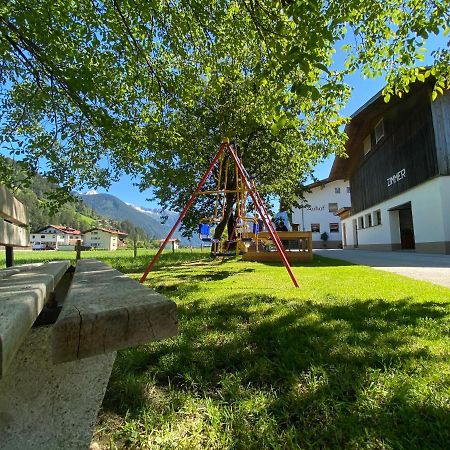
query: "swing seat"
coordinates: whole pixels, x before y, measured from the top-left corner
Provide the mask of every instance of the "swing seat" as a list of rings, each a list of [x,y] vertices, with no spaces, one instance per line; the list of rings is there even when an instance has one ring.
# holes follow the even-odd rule
[[[200,237],[200,239],[204,242],[210,242],[208,243],[212,242],[212,239],[208,237]]]

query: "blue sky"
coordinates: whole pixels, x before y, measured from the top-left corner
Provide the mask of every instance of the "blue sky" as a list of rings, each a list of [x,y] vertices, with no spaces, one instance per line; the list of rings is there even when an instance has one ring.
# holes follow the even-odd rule
[[[385,86],[384,78],[380,77],[375,79],[367,79],[363,77],[360,72],[357,72],[347,78],[347,83],[352,87],[352,94],[346,106],[342,111],[342,114],[349,116]],[[119,181],[111,185],[107,192],[120,198],[126,202],[140,206],[156,208],[158,203],[146,201],[151,195],[150,189],[140,193],[138,188],[132,184],[135,182],[128,176],[123,176]],[[424,63],[429,65],[432,60],[430,55],[431,51],[446,44],[448,40],[442,35],[430,37],[426,45],[427,51]],[[319,180],[328,177],[334,158],[330,157],[317,165],[314,174]],[[346,43],[343,41],[336,46],[335,62],[336,68],[343,64],[346,55],[339,48]],[[104,189],[99,188],[97,192],[106,192]]]

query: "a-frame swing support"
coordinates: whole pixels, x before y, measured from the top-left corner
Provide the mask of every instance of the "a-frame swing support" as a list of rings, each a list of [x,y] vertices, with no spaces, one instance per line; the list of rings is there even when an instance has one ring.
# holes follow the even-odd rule
[[[229,143],[228,139],[224,139],[217,153],[200,181],[198,185],[183,209],[178,219],[172,228],[140,279],[140,283],[144,282],[158,260],[167,244],[179,226],[184,217],[194,202],[204,184],[209,177],[215,165],[227,150],[234,161],[256,208],[262,219],[264,224],[268,230],[271,238],[276,247],[282,261],[295,287],[299,287],[297,280],[291,269],[286,253],[276,230],[272,222],[266,207],[262,199],[256,189],[255,184],[250,181],[247,171],[243,166],[233,147]]]

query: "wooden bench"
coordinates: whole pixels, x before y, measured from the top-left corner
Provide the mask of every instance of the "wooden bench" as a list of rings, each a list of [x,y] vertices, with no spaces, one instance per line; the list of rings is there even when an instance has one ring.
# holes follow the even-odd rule
[[[0,448],[5,449],[80,449],[89,447],[98,411],[101,405],[117,350],[123,348],[173,336],[177,334],[177,312],[175,303],[99,261],[89,259],[78,261],[75,270],[65,261],[23,265],[0,270]],[[5,238],[6,246],[12,242]],[[48,316],[43,313],[54,311]],[[53,317],[50,324],[47,317]]]
[[[0,245],[4,245],[6,252],[6,267],[10,267],[14,264],[13,251],[13,247],[29,247],[28,215],[25,206],[20,202],[2,185],[0,185]]]

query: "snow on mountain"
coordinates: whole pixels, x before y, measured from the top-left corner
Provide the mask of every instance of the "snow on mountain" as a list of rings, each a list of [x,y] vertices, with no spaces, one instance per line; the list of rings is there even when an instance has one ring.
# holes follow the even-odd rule
[[[140,212],[153,216],[160,216],[160,211],[156,209],[140,207],[131,203],[125,203],[129,206]]]
[[[142,213],[143,213],[157,220],[161,223],[163,223],[162,216],[167,219],[163,221],[165,225],[171,226],[175,223],[178,218],[179,214],[177,212],[169,211],[162,211],[156,208],[147,208],[139,206],[129,203],[127,205]]]

